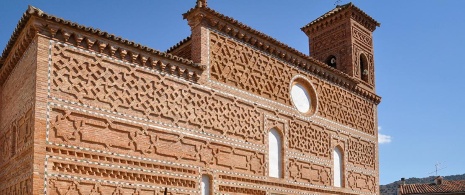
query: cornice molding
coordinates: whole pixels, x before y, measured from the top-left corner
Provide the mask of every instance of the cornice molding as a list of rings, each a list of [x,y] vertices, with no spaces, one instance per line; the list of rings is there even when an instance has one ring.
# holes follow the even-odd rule
[[[198,8],[193,8],[184,14],[183,15],[188,21],[192,28],[200,24],[201,24],[210,29],[218,31],[232,38],[248,44],[259,50],[275,57],[304,71],[317,76],[330,82],[334,83],[368,99],[374,103],[379,104],[381,99],[379,96],[358,86],[360,81],[336,69],[329,66],[322,62],[300,52],[295,49],[288,46],[265,34],[253,29],[247,25],[243,24],[232,18],[223,15],[208,7],[202,7]]]
[[[30,42],[33,36],[38,33],[51,39],[101,54],[127,62],[131,63],[135,63],[141,66],[151,67],[170,74],[174,74],[189,80],[196,82],[207,66],[194,63],[193,61],[168,53],[162,52],[121,38],[100,30],[80,25],[48,14],[30,5],[28,10],[24,13],[7,45],[0,59],[0,84],[4,81],[10,71],[14,68],[15,62],[20,58],[26,43]],[[16,45],[21,45],[17,49]]]
[[[300,29],[310,37],[310,33],[314,33],[323,30],[328,26],[332,26],[332,24],[336,23],[342,20],[351,18],[372,32],[378,27],[380,26],[380,23],[375,20],[352,3],[349,3],[344,5],[338,6],[332,10],[326,13],[320,17],[314,20]]]
[[[24,53],[27,49],[29,45],[34,39],[37,34],[37,27],[33,25],[25,24],[27,23],[25,20],[24,24],[18,25],[17,29],[19,28],[22,30],[13,34],[11,37],[10,41],[7,46],[7,47],[4,51],[2,58],[0,58],[0,85],[2,85],[6,80],[11,72],[22,57]],[[16,41],[11,42],[12,38]]]

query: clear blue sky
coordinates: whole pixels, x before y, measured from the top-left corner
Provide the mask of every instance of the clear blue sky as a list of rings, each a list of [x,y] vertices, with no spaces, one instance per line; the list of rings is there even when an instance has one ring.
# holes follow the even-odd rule
[[[378,111],[379,119],[380,133],[390,137],[390,142],[380,144],[380,183],[385,184],[398,180],[402,177],[424,177],[434,170],[434,164],[440,161],[445,169],[440,171],[440,175],[465,174],[465,116],[463,112],[465,108],[465,64],[461,58],[465,56],[465,0],[433,0],[429,1],[411,0],[368,1],[354,0],[356,5],[381,23],[381,27],[374,32],[376,79],[377,93],[383,98]],[[21,16],[30,4],[35,6],[50,14],[88,26],[94,27],[159,50],[164,51],[190,34],[188,24],[180,15],[195,5],[195,0],[154,0],[126,1],[92,1],[24,0],[18,1],[0,0],[0,48],[4,48]],[[295,48],[300,51],[308,54],[308,39],[299,28],[333,8],[336,0],[292,0],[288,1],[276,0],[209,0],[208,5],[219,12],[232,17]]]

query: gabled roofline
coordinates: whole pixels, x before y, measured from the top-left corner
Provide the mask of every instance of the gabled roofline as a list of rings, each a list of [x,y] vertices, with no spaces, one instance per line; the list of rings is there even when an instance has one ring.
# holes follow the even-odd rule
[[[170,59],[201,70],[205,69],[205,67],[193,62],[192,60],[186,59],[166,53],[167,52],[162,52],[132,41],[130,41],[110,33],[93,28],[78,24],[52,15],[45,12],[33,6],[29,5],[27,10],[19,21],[0,58],[0,70],[5,62],[5,61],[12,49],[20,34],[25,27],[27,23],[31,17],[37,17],[54,23],[58,23],[77,30],[92,34],[111,41],[115,41],[134,48],[143,50],[159,56]]]
[[[270,36],[252,28],[249,26],[238,21],[231,17],[226,16],[208,7],[195,7],[190,9],[190,10],[183,14],[184,19],[187,19],[189,15],[196,11],[203,11],[208,13],[239,28],[252,35],[254,35],[272,44],[278,49],[284,50],[290,53],[288,54],[284,53],[280,53],[280,55],[276,55],[278,58],[285,59],[287,62],[286,58],[289,58],[292,54],[304,59],[308,60],[313,63],[322,66],[322,68],[330,70],[344,78],[356,83],[359,82],[354,79],[348,75],[343,72],[328,66],[324,63],[293,48],[285,44]],[[243,40],[246,36],[242,36]],[[265,43],[260,43],[263,44]]]
[[[182,15],[184,19],[188,19],[194,16],[199,16],[203,18],[208,18],[210,15],[210,21],[207,20],[210,29],[215,29],[241,41],[249,44],[259,49],[303,70],[321,77],[353,91],[358,94],[372,101],[376,104],[380,104],[381,97],[360,87],[356,87],[359,81],[341,71],[331,67],[322,62],[291,47],[279,41],[272,37],[250,27],[238,21],[231,17],[226,16],[208,7],[203,6],[201,7],[197,6],[192,8]],[[223,21],[224,25],[217,21]],[[234,27],[237,29],[232,29],[229,27]],[[252,36],[260,38],[258,40]],[[334,76],[327,73],[329,73],[336,75]]]

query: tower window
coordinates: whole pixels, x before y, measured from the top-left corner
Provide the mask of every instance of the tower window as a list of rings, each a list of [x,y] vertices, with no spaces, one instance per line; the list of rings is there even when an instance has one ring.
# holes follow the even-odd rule
[[[343,159],[342,152],[339,147],[336,147],[333,152],[333,168],[334,172],[333,176],[334,186],[337,187],[342,187],[343,177]]]
[[[368,62],[367,58],[364,54],[360,54],[360,61],[359,63],[360,67],[360,71],[361,79],[366,82],[368,82],[368,77],[369,73],[368,66]]]
[[[326,64],[330,66],[330,67],[337,68],[337,61],[335,56],[333,55],[329,56],[326,60]]]
[[[269,176],[272,177],[278,178],[282,178],[282,141],[281,136],[277,129],[273,128],[269,131],[269,155],[268,153],[269,161]]]

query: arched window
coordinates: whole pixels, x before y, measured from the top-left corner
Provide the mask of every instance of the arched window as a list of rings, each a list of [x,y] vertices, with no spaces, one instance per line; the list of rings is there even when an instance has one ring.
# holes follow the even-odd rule
[[[326,60],[326,64],[334,68],[337,68],[337,64],[336,57],[333,55],[329,56]]]
[[[368,82],[368,77],[369,73],[368,66],[368,62],[367,58],[364,54],[360,54],[360,63],[359,61],[360,67],[360,71],[361,79],[366,82]]]
[[[211,184],[211,180],[209,175],[204,174],[203,176],[202,174],[201,187],[201,194],[204,195],[210,195],[211,193],[210,194]]]
[[[280,133],[274,128],[272,128],[269,133],[268,138],[269,136],[269,154],[268,152],[269,160],[269,176],[272,177],[278,178],[282,178],[282,141]]]
[[[333,163],[334,172],[333,176],[334,186],[337,187],[342,187],[343,177],[343,159],[342,152],[339,147],[336,147],[333,152]]]

